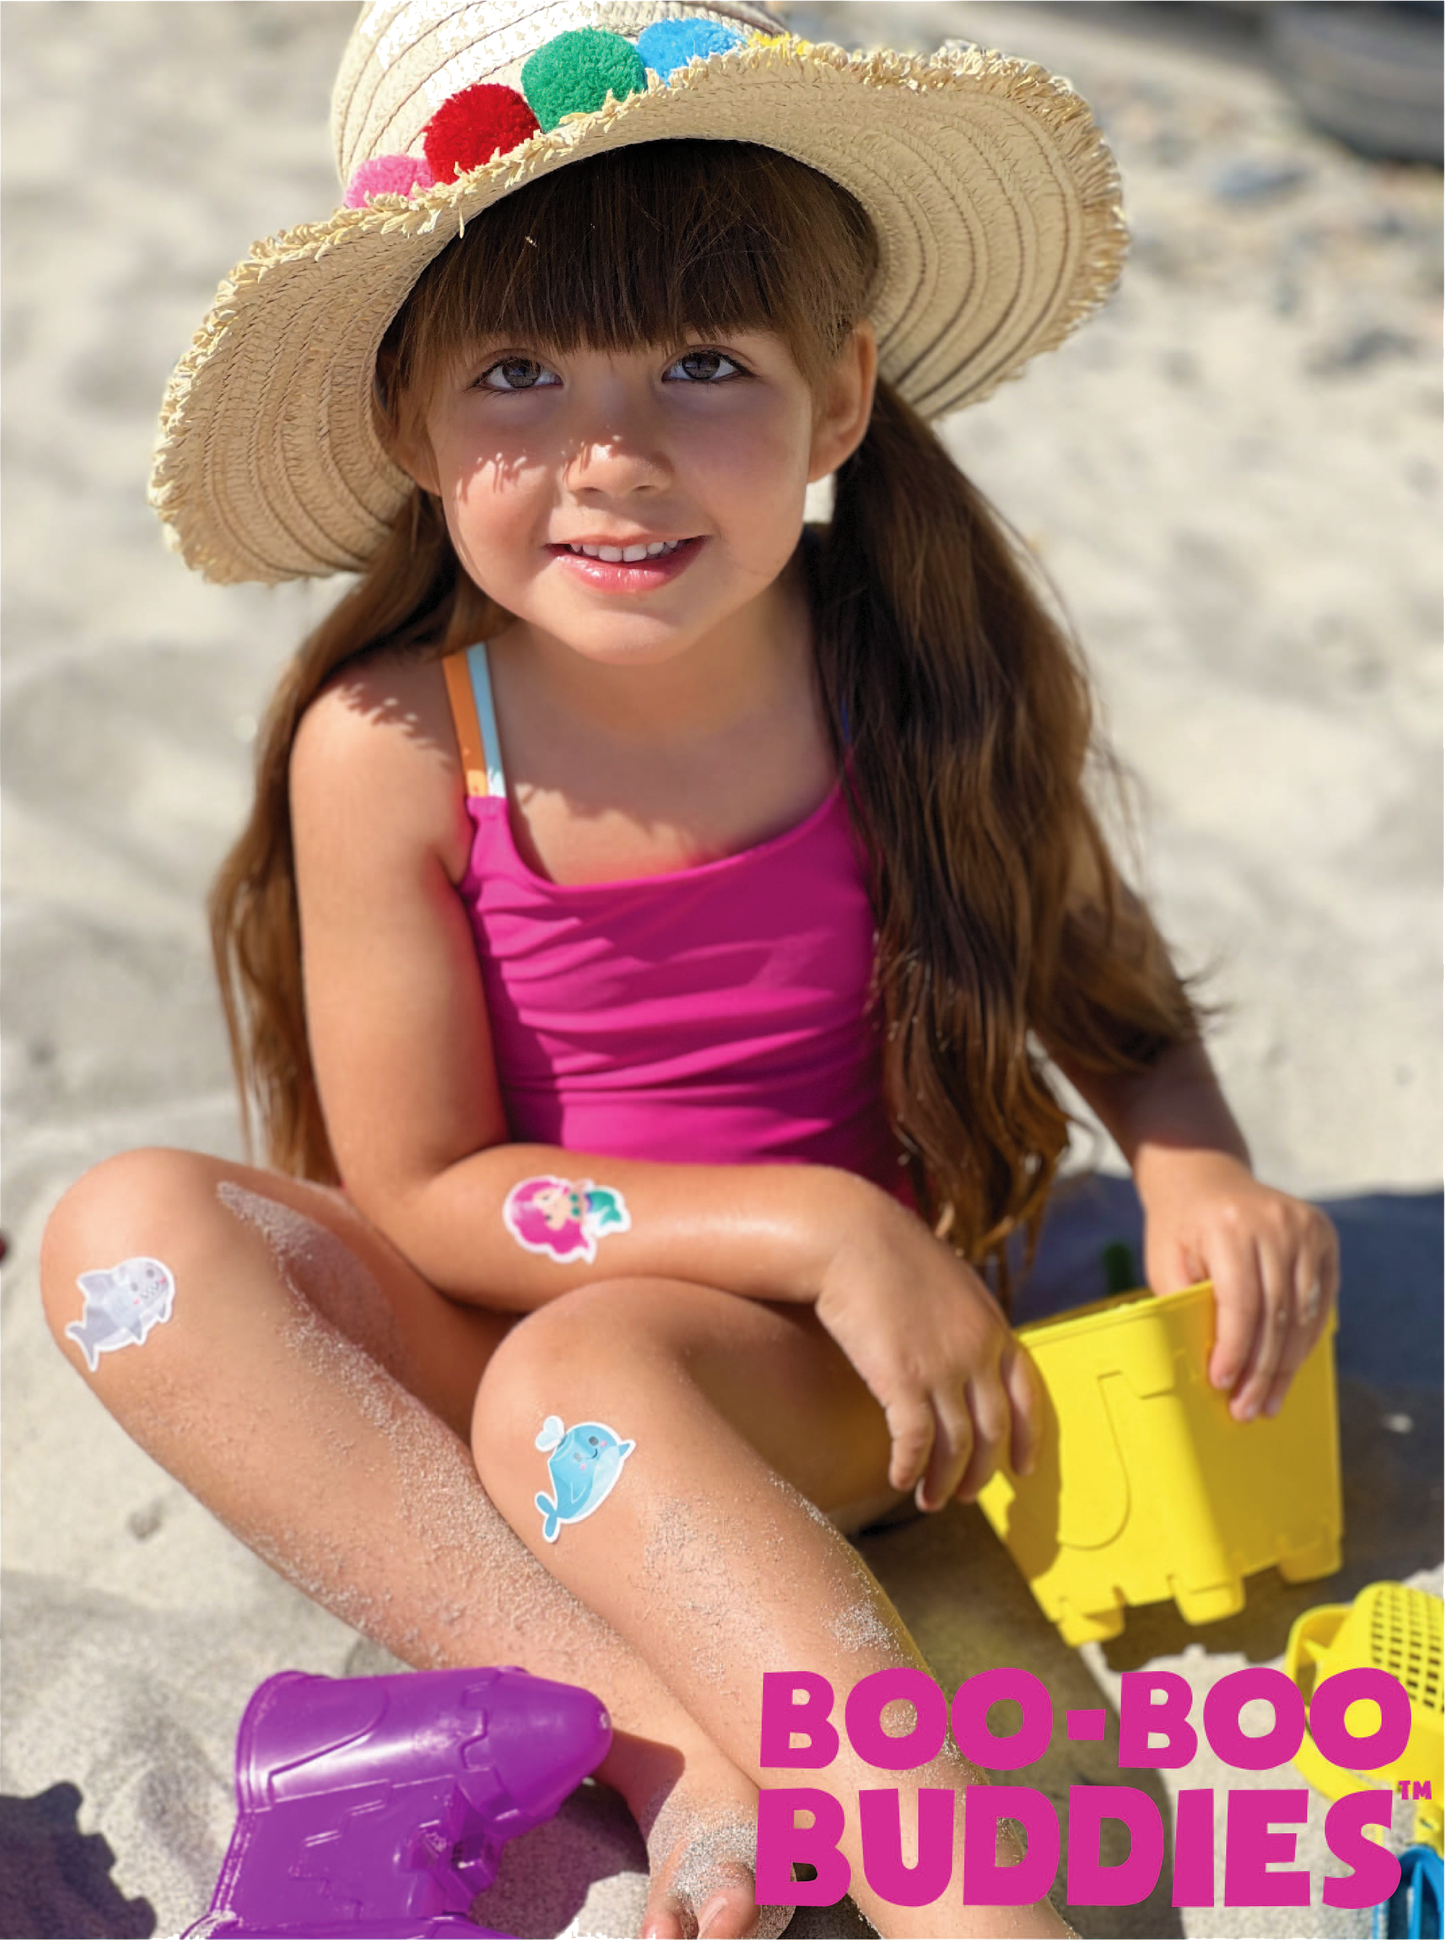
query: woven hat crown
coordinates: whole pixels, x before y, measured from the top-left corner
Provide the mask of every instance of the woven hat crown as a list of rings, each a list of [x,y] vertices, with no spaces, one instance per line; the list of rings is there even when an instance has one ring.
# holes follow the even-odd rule
[[[504,87],[522,95],[521,72],[528,59],[563,34],[589,29],[635,40],[651,26],[683,18],[734,29],[740,41],[747,31],[775,37],[780,23],[760,5],[695,5],[687,0],[554,0],[543,6],[518,4],[518,0],[477,0],[460,7],[452,0],[374,0],[362,10],[344,53],[332,99],[332,138],[339,178],[345,187],[361,163],[391,154],[422,155],[425,126],[445,103],[478,83]]]

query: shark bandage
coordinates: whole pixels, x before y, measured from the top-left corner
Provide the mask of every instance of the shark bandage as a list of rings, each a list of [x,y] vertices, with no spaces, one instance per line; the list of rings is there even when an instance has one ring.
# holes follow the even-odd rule
[[[97,1371],[99,1354],[143,1343],[153,1328],[171,1317],[175,1293],[174,1275],[161,1261],[142,1255],[122,1261],[114,1267],[80,1274],[77,1282],[85,1298],[83,1319],[69,1324],[64,1331],[83,1351],[90,1373]]]

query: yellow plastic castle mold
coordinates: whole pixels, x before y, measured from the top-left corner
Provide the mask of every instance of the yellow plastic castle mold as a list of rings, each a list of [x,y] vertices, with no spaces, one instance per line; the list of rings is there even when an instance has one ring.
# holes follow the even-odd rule
[[[1342,1519],[1332,1322],[1300,1370],[1277,1417],[1238,1424],[1206,1377],[1214,1330],[1213,1287],[1205,1283],[1164,1297],[1134,1291],[1018,1329],[1040,1371],[1047,1396],[1039,1464],[1028,1479],[998,1471],[978,1500],[1044,1609],[1070,1645],[1118,1635],[1126,1606],[1174,1599],[1186,1622],[1205,1625],[1243,1607],[1245,1577],[1273,1564],[1288,1582],[1313,1580],[1339,1568]]]

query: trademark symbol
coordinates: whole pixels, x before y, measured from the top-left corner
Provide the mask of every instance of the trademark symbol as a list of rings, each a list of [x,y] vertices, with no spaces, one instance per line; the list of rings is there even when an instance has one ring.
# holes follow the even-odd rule
[[[1404,1801],[1419,1800],[1431,1800],[1432,1796],[1431,1780],[1413,1781],[1406,1779],[1401,1779],[1397,1782],[1399,1798]]]

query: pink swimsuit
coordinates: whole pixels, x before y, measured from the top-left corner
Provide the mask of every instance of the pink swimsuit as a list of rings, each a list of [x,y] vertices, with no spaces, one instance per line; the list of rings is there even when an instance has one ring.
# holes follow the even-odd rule
[[[470,911],[483,975],[499,1081],[513,1138],[595,1154],[700,1163],[806,1161],[848,1168],[897,1191],[901,1178],[881,1096],[879,1046],[867,1011],[875,935],[861,865],[839,785],[801,824],[741,853],[665,875],[587,885],[558,885],[526,866],[512,838],[484,645],[465,655],[479,731],[480,750],[469,757],[459,654],[447,667],[476,835],[460,891]]]

